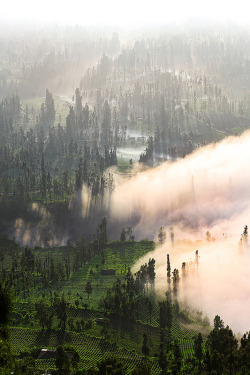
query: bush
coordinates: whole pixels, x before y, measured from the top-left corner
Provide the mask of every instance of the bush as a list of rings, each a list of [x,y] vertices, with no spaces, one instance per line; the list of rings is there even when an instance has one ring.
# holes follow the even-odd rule
[[[85,324],[85,328],[88,329],[92,327],[93,323],[91,319],[87,320],[87,322]]]
[[[187,324],[193,323],[192,322],[192,321],[190,317],[189,317],[187,312],[183,311],[180,311],[179,314],[179,319],[183,322]]]

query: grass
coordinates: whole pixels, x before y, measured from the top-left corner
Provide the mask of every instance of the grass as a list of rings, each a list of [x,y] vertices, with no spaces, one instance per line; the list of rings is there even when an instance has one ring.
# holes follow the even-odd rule
[[[53,95],[55,109],[56,113],[55,118],[55,124],[61,123],[62,126],[65,126],[66,122],[66,118],[69,112],[69,104],[74,105],[74,103],[68,102],[67,99],[59,96]],[[21,101],[21,103],[24,107],[27,105],[30,112],[32,107],[35,109],[37,116],[40,112],[40,111],[42,103],[45,103],[45,96],[43,97],[37,97],[26,99]],[[30,123],[27,124],[27,129],[28,129],[36,124],[36,116],[35,118],[30,120]]]
[[[90,304],[91,308],[98,308],[98,302],[102,296],[106,294],[107,289],[111,288],[117,277],[124,281],[128,267],[132,267],[135,261],[147,253],[153,250],[154,246],[153,242],[140,243],[134,242],[127,242],[123,243],[117,242],[109,244],[107,248],[104,251],[105,262],[103,265],[101,255],[95,256],[92,260],[82,267],[76,272],[72,274],[70,280],[57,283],[59,290],[67,296],[70,291],[71,293],[70,297],[67,297],[70,303],[74,304],[78,292],[82,297],[80,305],[88,304],[88,298],[85,290],[85,286],[88,280],[92,282],[93,290],[90,299]],[[112,275],[105,276],[101,275],[101,269],[116,269],[116,275],[112,276]]]
[[[49,303],[51,292],[56,292],[60,295],[64,295],[67,302],[74,306],[77,298],[81,307],[87,304],[94,309],[98,309],[98,303],[101,297],[105,295],[108,288],[110,289],[118,276],[123,283],[127,270],[141,257],[154,249],[154,243],[150,241],[142,242],[129,242],[121,243],[119,241],[109,243],[108,247],[104,250],[105,263],[102,265],[102,258],[100,254],[92,258],[88,263],[84,265],[77,271],[71,274],[69,280],[62,280],[52,284],[50,287],[30,287],[29,295],[25,296],[21,293],[16,296],[16,303],[33,304],[42,298]],[[38,248],[34,250],[36,255],[43,262],[48,256],[53,259],[55,266],[58,262],[62,262],[68,255],[68,250],[64,247],[46,249]],[[116,269],[116,275],[101,276],[101,269]],[[87,281],[92,282],[93,290],[89,300],[85,288]],[[11,258],[9,254],[4,258],[4,266],[8,268],[11,267]]]
[[[119,173],[122,174],[127,174],[131,173],[132,167],[132,166],[129,162],[129,161],[123,158],[118,158],[118,162],[117,167]]]

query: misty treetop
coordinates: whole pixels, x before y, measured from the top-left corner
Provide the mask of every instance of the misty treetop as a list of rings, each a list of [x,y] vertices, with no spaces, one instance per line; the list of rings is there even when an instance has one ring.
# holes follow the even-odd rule
[[[80,114],[76,114],[74,108],[70,107],[69,114],[66,119],[66,125],[65,129],[59,124],[54,126],[55,114],[54,101],[51,93],[47,89],[46,94],[46,104],[41,105],[41,113],[34,129],[30,128],[26,133],[19,124],[21,114],[19,98],[14,96],[10,99],[3,101],[0,110],[2,133],[1,141],[2,145],[0,151],[1,191],[6,195],[30,197],[36,193],[53,200],[69,197],[75,190],[80,188],[84,182],[92,189],[93,196],[102,193],[107,183],[104,172],[107,167],[117,164],[116,151],[108,148],[108,141],[105,136],[103,142],[103,148],[99,147],[99,132],[95,126],[96,122],[94,113],[86,106],[82,109]],[[103,128],[107,134],[112,134],[108,127],[110,127],[110,121],[104,113]],[[108,110],[108,105],[104,108],[104,112]]]
[[[248,55],[244,45],[248,43],[248,35],[234,37],[233,32],[226,38],[221,30],[221,39],[209,35],[169,34],[135,40],[131,45],[122,45],[116,33],[101,39],[73,30],[62,30],[62,49],[58,49],[56,30],[46,42],[42,40],[36,45],[33,38],[24,37],[23,43],[37,58],[39,63],[17,47],[15,53],[2,54],[0,63],[3,67],[1,83],[2,93],[6,92],[0,107],[1,147],[1,191],[7,194],[26,196],[41,192],[43,197],[50,200],[63,200],[70,196],[84,183],[88,184],[94,195],[102,194],[107,183],[103,175],[106,168],[117,164],[117,151],[120,147],[145,145],[145,151],[137,158],[142,163],[156,165],[164,161],[183,157],[201,145],[225,136],[235,129],[249,126],[246,90],[239,92],[234,80],[242,80],[242,76],[248,77]],[[58,92],[68,84],[59,78],[51,80],[51,72],[61,75],[73,70],[83,57],[86,62],[85,69],[81,63],[77,70],[79,86],[72,92],[72,99],[68,104],[67,113],[56,105],[52,91]],[[46,96],[39,109],[27,104],[23,105],[16,92],[23,98],[35,96],[36,87],[40,95]],[[20,75],[15,84],[7,77],[15,74],[13,66],[20,70]],[[92,67],[87,67],[93,57],[97,63]],[[130,131],[142,135],[137,137],[129,137]],[[10,70],[8,74],[4,70],[8,60]],[[74,48],[68,49],[67,45],[73,41]],[[240,63],[244,73],[235,68]],[[45,161],[41,169],[42,156]],[[248,86],[248,78],[243,83]],[[198,64],[200,71],[195,70]],[[71,72],[68,77],[72,79]]]

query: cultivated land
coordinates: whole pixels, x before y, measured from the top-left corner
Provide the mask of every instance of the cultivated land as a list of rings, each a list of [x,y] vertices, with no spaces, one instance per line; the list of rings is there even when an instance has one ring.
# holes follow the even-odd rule
[[[143,358],[142,349],[143,334],[147,333],[150,353],[147,357],[152,373],[157,374],[161,372],[158,362],[158,356],[160,339],[159,307],[158,302],[160,301],[151,286],[144,292],[137,295],[138,306],[133,319],[125,314],[107,311],[100,302],[113,287],[119,278],[122,288],[126,283],[125,277],[128,270],[138,259],[154,249],[155,243],[146,240],[139,242],[123,242],[117,241],[109,243],[102,252],[83,265],[76,271],[71,273],[67,279],[49,282],[47,287],[40,285],[37,279],[32,286],[32,281],[25,295],[19,288],[14,299],[14,306],[9,331],[11,347],[14,354],[18,356],[31,352],[35,353],[37,348],[47,348],[56,349],[59,345],[68,346],[73,346],[80,356],[79,368],[89,368],[96,365],[98,361],[113,354],[120,358],[127,367],[128,375],[137,363]],[[173,300],[172,314],[173,318],[171,329],[167,333],[168,340],[176,339],[179,344],[183,359],[193,355],[193,340],[201,326],[198,322],[189,329],[192,320],[178,310],[176,304]],[[67,320],[65,329],[58,329],[59,319],[54,316],[52,320],[52,327],[42,329],[38,318],[35,303],[42,301],[53,310],[53,300],[55,296],[59,298],[65,296]],[[62,260],[69,259],[74,262],[68,247],[41,249],[37,248],[32,251],[37,258],[44,262],[49,258],[54,260],[55,269]],[[36,364],[38,368],[46,370],[55,368],[55,359],[36,359]],[[4,258],[3,266],[10,273],[11,258],[10,254]],[[101,275],[101,269],[112,269],[116,271],[116,275]],[[89,280],[93,288],[89,298],[84,288]],[[148,309],[148,301],[152,302],[152,310],[150,315]],[[16,253],[21,257],[24,250],[19,248]],[[34,280],[39,278],[33,271]],[[204,332],[208,332],[208,326]]]

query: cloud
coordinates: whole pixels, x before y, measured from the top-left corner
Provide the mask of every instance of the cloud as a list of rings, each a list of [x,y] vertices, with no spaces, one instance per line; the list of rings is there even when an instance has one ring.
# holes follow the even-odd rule
[[[111,217],[129,220],[135,215],[139,216],[139,220],[134,229],[137,235],[152,237],[160,226],[176,225],[178,234],[183,238],[183,232],[190,238],[196,238],[198,234],[204,238],[206,230],[210,230],[217,237],[222,237],[223,233],[228,233],[232,236],[238,238],[245,225],[250,213],[250,194],[249,190],[250,178],[250,170],[247,166],[250,159],[250,133],[246,132],[242,137],[230,137],[220,143],[207,146],[198,150],[186,158],[173,163],[167,162],[156,168],[137,174],[132,178],[117,185],[112,197]]]
[[[209,315],[211,322],[216,314],[220,315],[223,320],[235,330],[243,333],[249,329],[250,291],[250,275],[249,271],[250,249],[247,243],[239,247],[239,241],[245,225],[249,224],[250,212],[250,170],[248,166],[250,158],[250,131],[239,137],[230,137],[221,142],[200,149],[188,157],[173,163],[167,162],[159,167],[138,174],[118,187],[112,197],[112,216],[120,220],[125,218],[128,222],[133,215],[137,215],[138,221],[134,229],[137,236],[145,236],[157,238],[157,231],[162,226],[166,228],[167,234],[167,242],[139,261],[136,267],[146,262],[149,257],[154,257],[156,261],[156,290],[163,295],[166,290],[167,281],[166,274],[166,254],[170,253],[172,270],[177,267],[181,273],[182,262],[187,262],[194,259],[194,253],[198,248],[200,257],[199,267],[192,272],[185,278],[181,278],[179,289],[179,298],[182,303],[187,302],[192,307],[200,310]],[[172,248],[168,228],[174,226],[175,240],[175,246]],[[209,242],[205,240],[208,229],[216,240]]]

